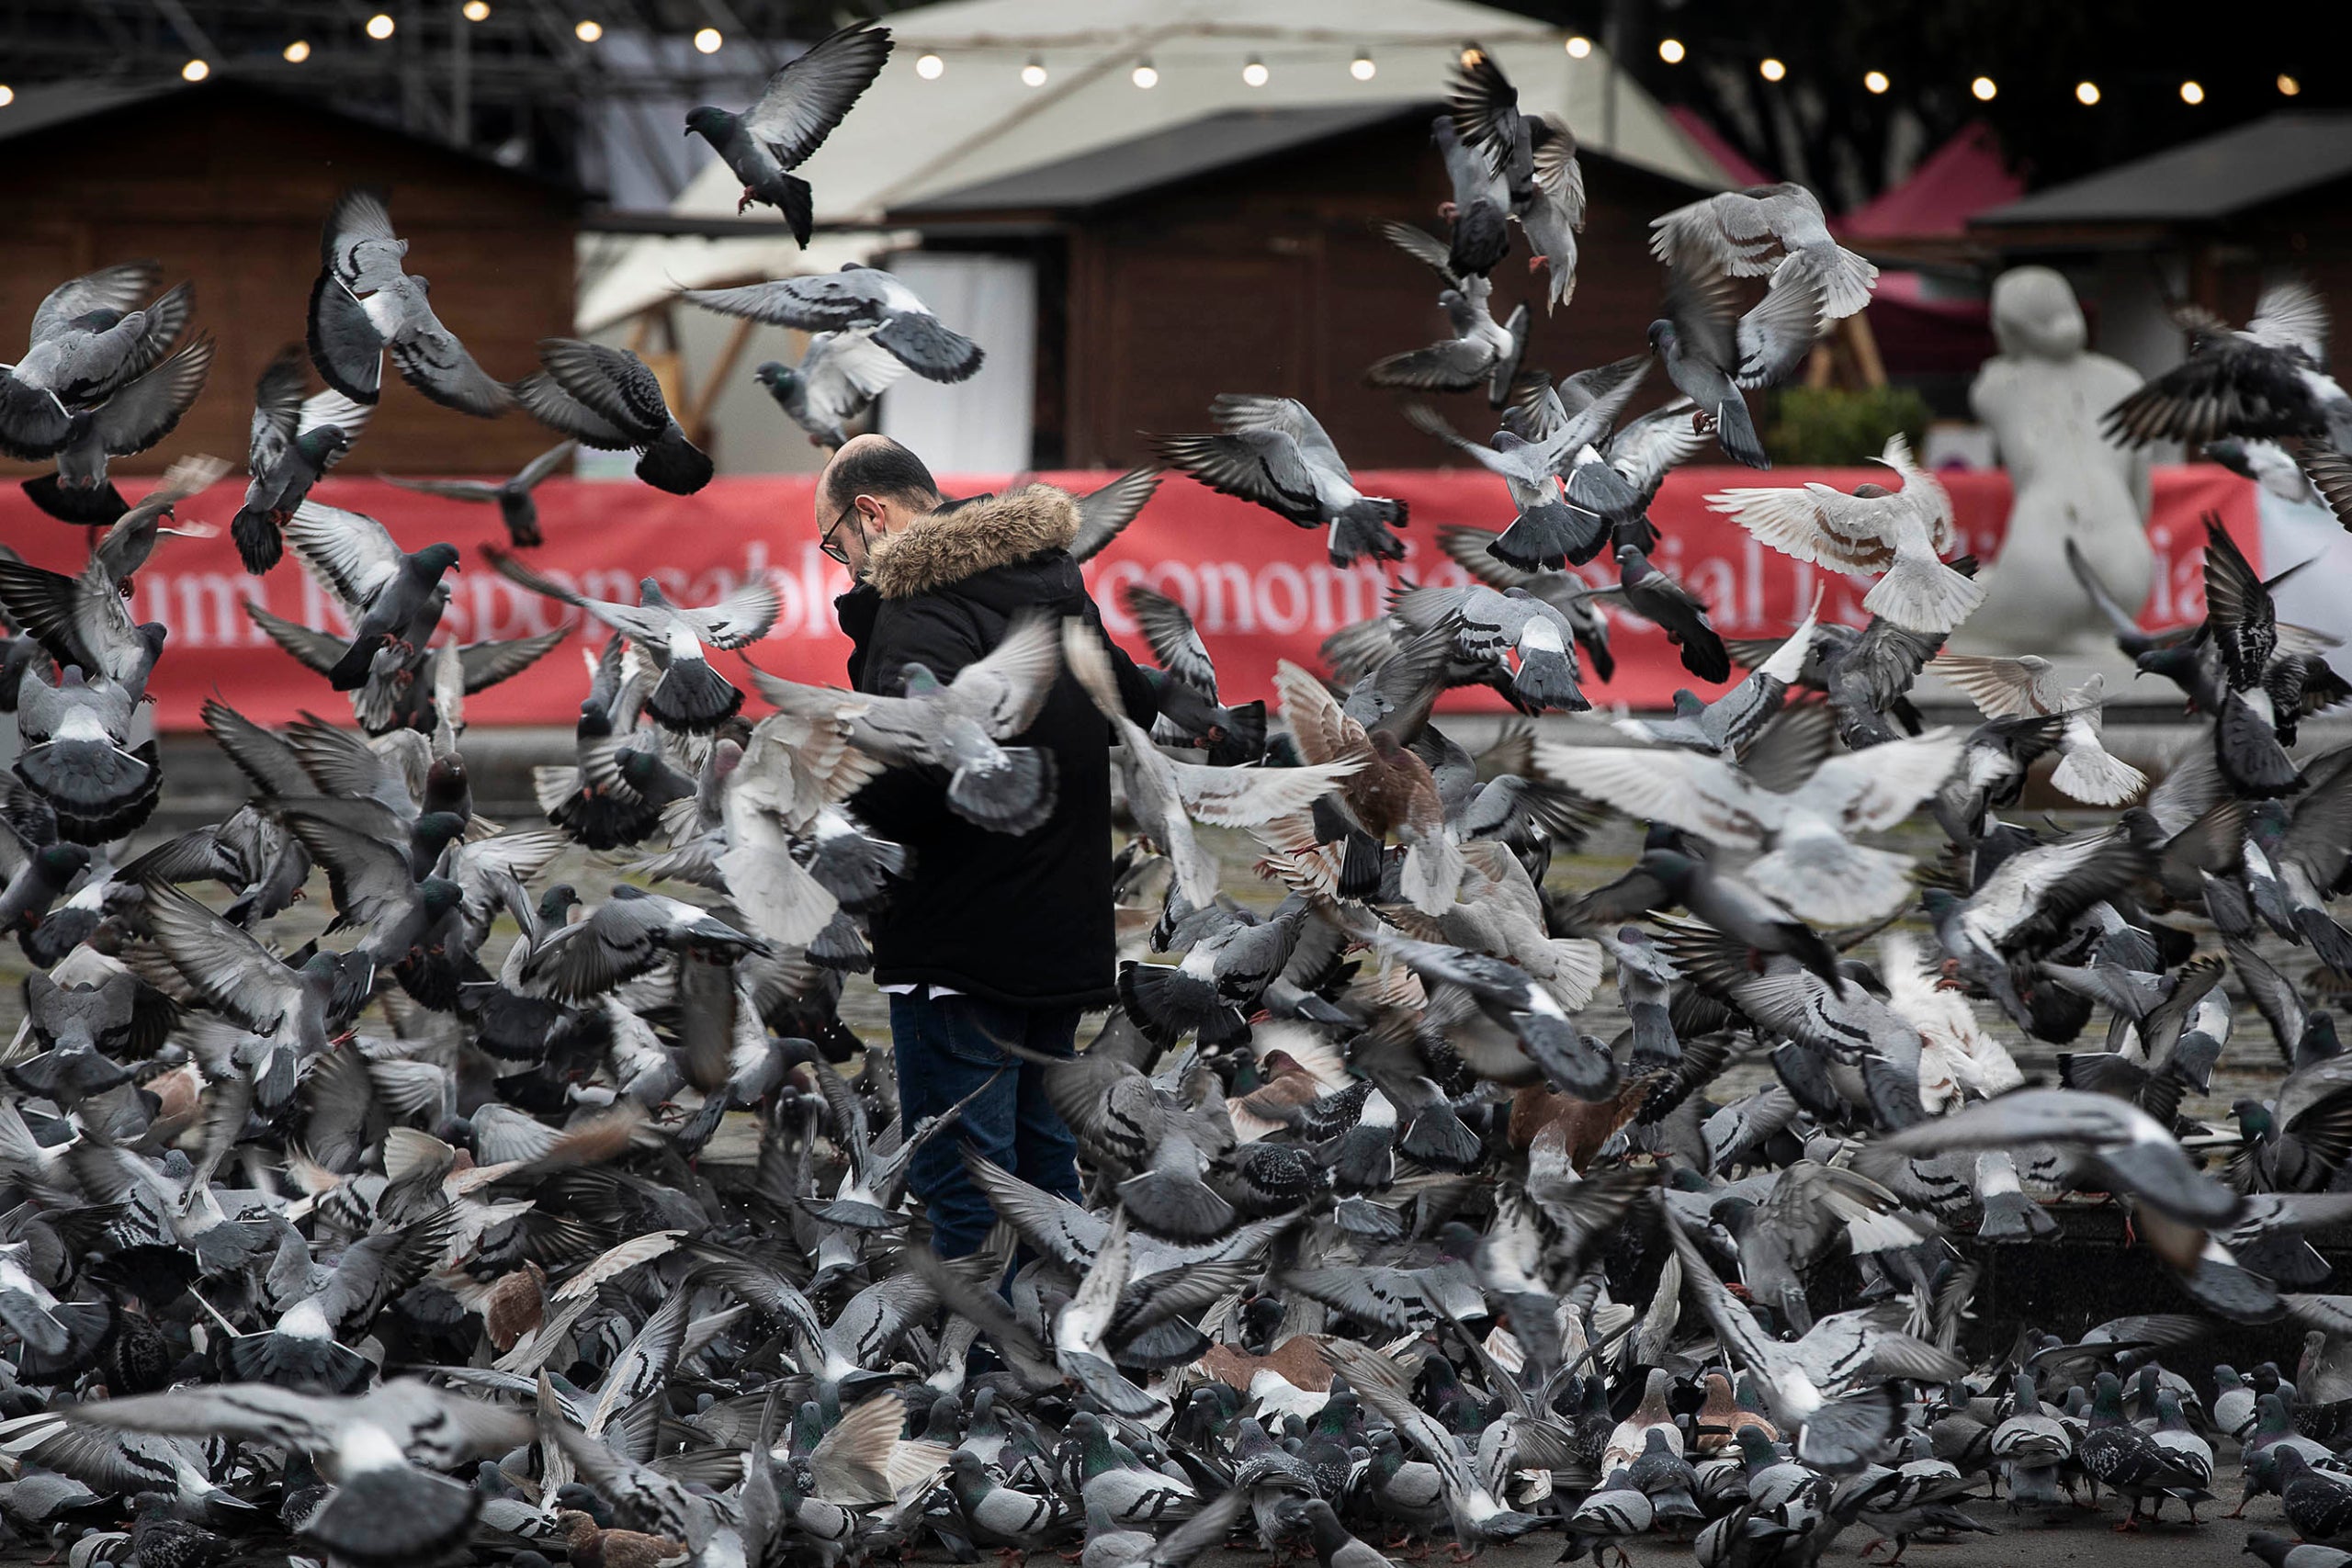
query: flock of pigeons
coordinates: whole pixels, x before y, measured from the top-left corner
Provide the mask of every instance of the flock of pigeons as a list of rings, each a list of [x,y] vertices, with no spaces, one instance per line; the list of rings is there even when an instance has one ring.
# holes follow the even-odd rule
[[[1182,605],[1136,592],[1163,700],[1151,734],[1124,718],[1098,642],[1039,620],[953,680],[888,700],[752,674],[765,716],[706,656],[756,644],[778,608],[759,583],[710,605],[590,601],[498,550],[490,564],[601,627],[571,764],[539,770],[537,822],[483,821],[462,754],[463,700],[558,643],[435,644],[456,548],[401,549],[377,521],[307,499],[381,397],[383,356],[424,396],[477,415],[520,404],[584,443],[638,448],[648,483],[692,490],[709,471],[625,351],[560,342],[513,388],[487,377],[436,320],[380,202],[346,197],[328,220],[307,341],[264,377],[236,543],[258,572],[288,548],[348,613],[350,636],[256,617],[352,704],[355,728],[309,716],[275,732],[214,700],[204,723],[252,786],[231,816],[128,853],[164,788],[156,749],[128,738],[165,630],[130,620],[130,581],[222,464],[187,457],[135,505],[112,492],[105,461],[159,441],[199,389],[211,351],[151,267],[109,267],[56,289],[0,384],[0,445],[58,463],[34,498],[105,533],[78,576],[0,560],[0,697],[23,741],[0,818],[0,925],[33,964],[0,1108],[0,1515],[71,1561],[202,1568],[265,1540],[337,1562],[749,1568],[1073,1545],[1086,1568],[1173,1568],[1237,1535],[1351,1568],[1434,1534],[1461,1552],[1557,1529],[1571,1560],[1666,1531],[1713,1568],[1809,1563],[1856,1525],[1887,1540],[1987,1528],[1959,1506],[1978,1496],[2032,1520],[2103,1486],[2146,1512],[2208,1500],[2219,1444],[2307,1542],[2352,1534],[2352,1306],[2302,1233],[2352,1219],[2352,1068],[2330,1012],[2276,962],[2298,945],[2341,982],[2352,943],[2329,905],[2352,877],[2352,756],[2292,756],[2299,719],[2350,694],[2215,522],[2201,621],[2151,633],[2083,574],[2138,670],[2175,681],[2211,731],[2154,785],[2101,747],[2097,687],[2062,689],[2047,661],[1939,655],[1977,596],[1937,481],[1891,443],[1899,488],[1729,490],[1714,501],[1770,547],[1878,580],[1862,628],[1804,623],[1777,643],[1726,642],[1651,551],[1646,499],[1706,434],[1760,466],[1741,390],[1781,377],[1871,286],[1798,187],[1722,195],[1657,220],[1673,280],[1651,347],[1689,402],[1619,423],[1648,355],[1554,382],[1521,372],[1525,318],[1495,327],[1487,280],[1516,222],[1566,301],[1579,206],[1572,143],[1475,53],[1436,134],[1456,184],[1450,238],[1396,237],[1446,277],[1453,340],[1376,366],[1374,378],[1430,391],[1483,387],[1509,412],[1491,446],[1453,438],[1510,483],[1511,529],[1442,531],[1470,586],[1411,588],[1326,649],[1335,682],[1283,664],[1278,713],[1227,705]],[[1024,820],[1050,777],[1018,736],[1065,669],[1105,708],[1136,835],[1120,853],[1121,931],[1137,953],[1101,1034],[1046,1080],[1086,1158],[1084,1204],[970,1162],[1003,1224],[975,1259],[941,1261],[905,1191],[910,1156],[956,1120],[902,1124],[886,1053],[860,1051],[835,1004],[909,859],[856,821],[854,794],[883,769],[924,769],[975,821]],[[2317,300],[2283,288],[2245,333],[2202,324],[2188,362],[2117,411],[2121,426],[2329,472],[2352,410],[2320,366]],[[2177,1309],[1986,1348],[1967,1329],[1985,1253],[2050,1234],[2049,1193],[2106,1194],[2174,1272]],[[883,273],[859,269],[702,298],[717,308],[824,329],[799,370],[762,375],[821,440],[896,370],[968,375],[978,355]],[[1361,495],[1309,413],[1286,400],[1232,398],[1170,460],[1330,536],[1335,556],[1396,554],[1402,506]],[[1609,548],[1624,606],[1666,628],[1717,698],[1539,743],[1521,727],[1474,757],[1430,718],[1441,691],[1483,682],[1531,711],[1583,708],[1581,660],[1609,676],[1603,593],[1565,570]],[[752,112],[693,118],[757,197],[806,221],[803,159],[879,68],[888,31],[853,28],[784,69]],[[2288,1071],[2222,1131],[2184,1121],[2232,1037],[2230,977],[2262,1014]],[[2211,1320],[2307,1326],[2301,1363],[2188,1382],[2180,1359]],[[1640,858],[1607,886],[1562,891],[1546,872],[1613,810],[1648,826]],[[1278,904],[1238,903],[1196,823],[1250,829]],[[2113,818],[2071,832],[2004,817],[2044,756],[2057,788]],[[1923,729],[1905,693],[1932,669],[1984,709],[1973,730]],[[517,549],[538,537],[529,493],[561,449],[506,484],[444,491],[500,507]],[[1150,494],[1147,474],[1091,497],[1080,553],[1099,548]],[[277,923],[320,871],[334,914],[323,937],[290,949]],[[2342,1568],[2346,1552],[2257,1530],[2246,1547],[2274,1568]],[[2029,1087],[2002,1041],[2072,1042],[2055,1087]],[[1944,840],[1926,865],[1874,838],[1924,811]],[[600,902],[546,874],[566,856],[609,885]],[[734,1111],[749,1162],[701,1157]],[[1736,316],[1725,279],[1769,279]]]

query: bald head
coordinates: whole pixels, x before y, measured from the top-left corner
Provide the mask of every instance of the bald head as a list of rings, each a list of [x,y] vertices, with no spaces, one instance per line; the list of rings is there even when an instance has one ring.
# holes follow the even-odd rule
[[[941,502],[934,479],[922,460],[904,446],[883,435],[869,434],[854,437],[834,454],[820,479],[815,494],[815,526],[855,577],[863,577],[869,546],[937,508]]]
[[[884,434],[865,434],[854,436],[834,454],[821,475],[817,496],[827,515],[837,514],[860,495],[903,503],[920,512],[934,508],[940,500],[936,483],[926,465],[906,446]]]

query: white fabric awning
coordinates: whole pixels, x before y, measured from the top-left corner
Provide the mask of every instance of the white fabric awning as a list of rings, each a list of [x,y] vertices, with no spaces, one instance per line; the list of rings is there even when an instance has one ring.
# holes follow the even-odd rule
[[[684,288],[835,268],[906,243],[879,228],[884,213],[910,202],[1234,107],[1438,100],[1463,44],[1476,40],[1510,74],[1523,107],[1560,115],[1584,146],[1712,188],[1731,183],[1634,81],[1619,77],[1611,111],[1606,55],[1595,42],[1582,59],[1566,51],[1569,34],[1488,6],[1446,0],[948,0],[888,17],[898,44],[882,74],[801,173],[811,182],[820,222],[865,228],[820,234],[804,254],[786,237],[583,237],[579,327],[597,332]],[[673,213],[732,214],[741,189],[714,157],[673,204]],[[1241,69],[1254,56],[1268,68],[1265,86],[1248,86]],[[937,79],[922,79],[916,62],[933,52],[944,65]],[[1025,86],[1021,71],[1034,60],[1046,71],[1044,85]],[[1158,75],[1151,89],[1136,86],[1132,73],[1147,60]],[[1358,81],[1349,65],[1361,51],[1373,61],[1374,75]]]

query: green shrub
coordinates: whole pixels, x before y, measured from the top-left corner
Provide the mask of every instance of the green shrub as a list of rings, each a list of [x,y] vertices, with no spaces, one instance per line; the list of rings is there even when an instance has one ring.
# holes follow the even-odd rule
[[[1853,466],[1879,457],[1888,438],[1898,431],[1908,436],[1916,454],[1921,451],[1930,412],[1924,399],[1911,389],[1889,388],[1855,390],[1801,387],[1783,388],[1773,397],[1771,422],[1763,434],[1766,450],[1775,464],[1793,466]]]

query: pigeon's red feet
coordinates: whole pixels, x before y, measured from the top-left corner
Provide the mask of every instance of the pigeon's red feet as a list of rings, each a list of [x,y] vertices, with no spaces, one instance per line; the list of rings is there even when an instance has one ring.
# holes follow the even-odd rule
[[[742,214],[755,199],[754,193],[748,187],[743,190],[736,210],[739,215]]]

